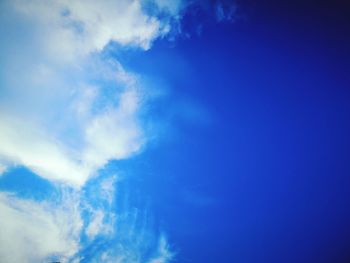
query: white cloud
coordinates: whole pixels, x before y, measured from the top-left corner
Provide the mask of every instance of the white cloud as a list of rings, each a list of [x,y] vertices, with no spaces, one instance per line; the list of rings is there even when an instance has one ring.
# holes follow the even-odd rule
[[[61,181],[80,187],[86,180],[111,159],[124,159],[140,151],[146,141],[138,116],[142,108],[142,103],[146,95],[141,89],[136,76],[126,71],[117,61],[103,60],[99,54],[111,41],[126,46],[133,46],[148,49],[154,39],[165,34],[169,26],[167,22],[145,13],[142,7],[143,2],[122,0],[88,1],[77,0],[73,1],[60,0],[48,1],[28,0],[14,0],[3,6],[11,15],[5,19],[0,17],[2,23],[10,29],[14,37],[3,42],[4,67],[0,69],[4,83],[1,92],[6,95],[1,98],[0,162],[25,166],[44,178],[55,181]],[[163,1],[158,5],[162,9],[171,9],[171,16],[176,12],[173,5]],[[7,52],[10,47],[15,52]]]
[[[172,259],[174,255],[170,250],[166,239],[164,235],[158,236],[154,230],[151,218],[146,210],[137,209],[129,203],[128,196],[123,194],[123,190],[118,193],[118,188],[123,187],[117,183],[117,176],[108,176],[104,178],[95,178],[85,187],[84,191],[94,202],[86,202],[86,198],[84,198],[82,209],[88,216],[87,224],[84,232],[88,238],[88,244],[84,244],[91,250],[95,250],[94,254],[89,256],[89,262],[109,262],[132,263],[149,262],[147,263],[168,262]],[[112,209],[115,205],[114,201],[124,204],[115,209]],[[114,195],[115,198],[110,203],[110,195]],[[149,255],[153,250],[152,257]]]
[[[77,211],[76,202],[72,199],[67,200],[58,206],[49,202],[44,202],[40,203],[26,200],[19,199],[7,193],[0,193],[0,222],[1,226],[0,231],[0,257],[3,262],[40,262],[50,255],[58,255],[63,261],[77,252],[79,248],[79,235],[82,225],[80,215]]]
[[[139,234],[135,229],[139,214],[126,211],[117,217],[114,212],[109,213],[106,209],[111,209],[115,179],[104,180],[101,186],[101,196],[108,206],[94,207],[78,189],[101,168],[111,160],[125,159],[139,152],[147,141],[140,118],[147,93],[141,86],[136,75],[125,70],[115,58],[106,59],[102,52],[112,41],[120,46],[138,48],[148,50],[156,38],[164,36],[170,29],[170,18],[178,18],[182,1],[154,1],[162,15],[166,14],[167,18],[159,19],[156,14],[148,15],[143,7],[146,1],[136,0],[54,0],[50,1],[28,0],[0,0],[0,34],[4,37],[0,44],[0,152],[0,173],[17,165],[22,165],[49,181],[75,187],[65,200],[40,202],[22,199],[7,193],[0,193],[0,258],[5,262],[39,262],[54,254],[62,260],[79,260],[80,234],[85,233],[92,240],[102,234],[112,238],[115,226],[131,245],[118,241],[114,251],[122,252],[117,262],[139,262],[142,249],[151,243],[144,239],[146,227],[142,226]],[[89,222],[83,222],[82,215],[86,208],[90,214]],[[81,202],[86,206],[80,207]]]
[[[87,236],[91,239],[97,236],[98,234],[106,232],[103,221],[104,219],[104,214],[102,210],[96,210],[98,211],[94,211],[93,217],[86,230],[86,232]]]
[[[88,0],[76,0],[72,1],[68,0],[41,1],[37,0],[15,0],[14,5],[18,11],[30,18],[34,18],[39,24],[40,31],[45,33],[45,40],[44,45],[48,52],[56,54],[60,58],[70,59],[83,56],[92,52],[100,52],[111,40],[122,45],[129,45],[138,46],[144,49],[148,49],[154,39],[166,33],[169,27],[157,18],[147,15],[142,8],[142,1],[138,0],[128,1],[130,0],[104,0],[100,1]]]
[[[69,158],[69,153],[67,149],[51,138],[41,130],[24,120],[8,115],[1,114],[0,121],[0,156],[11,160],[13,163],[23,165],[27,167],[36,173],[50,180],[64,180],[66,179],[73,184],[79,185],[87,178],[87,170],[82,166],[80,166]]]
[[[98,167],[104,164],[109,158],[122,159],[138,151],[143,143],[141,128],[135,120],[135,113],[138,104],[137,99],[137,94],[131,91],[127,91],[126,93],[121,94],[120,103],[119,107],[107,110],[93,117],[91,121],[87,126],[85,131],[86,141],[88,146],[84,153],[83,160],[85,160],[89,163]]]
[[[0,176],[6,172],[7,168],[8,167],[4,164],[0,163]]]
[[[65,262],[79,262],[85,258],[84,250],[88,247],[93,253],[88,256],[89,262],[104,262],[137,263],[145,262],[152,263],[163,263],[168,262],[175,256],[170,250],[164,234],[158,238],[152,226],[152,223],[147,212],[135,209],[130,209],[127,196],[118,195],[118,202],[124,202],[126,207],[119,207],[117,211],[113,208],[115,204],[109,202],[109,194],[115,193],[115,177],[111,176],[101,179],[96,177],[95,182],[82,191],[61,187],[57,193],[49,200],[38,202],[39,201],[21,199],[10,193],[0,193],[0,225],[0,258],[5,262],[14,263],[29,262],[27,263],[56,261]],[[82,241],[84,234],[88,237],[88,240]],[[151,250],[154,256],[149,257]]]
[[[174,258],[174,253],[169,250],[168,242],[167,241],[164,235],[162,235],[159,240],[158,249],[156,255],[147,263],[164,263],[168,262],[172,259]]]
[[[83,209],[89,213],[90,220],[89,218],[88,224],[85,230],[86,235],[87,235],[91,241],[99,235],[109,236],[113,236],[114,232],[114,227],[117,215],[113,209],[111,209],[114,203],[115,193],[115,188],[117,177],[115,176],[110,176],[98,180],[98,183],[95,183],[92,189],[88,190],[93,193],[92,199],[96,202],[94,205],[90,204],[87,200],[83,201]]]
[[[111,159],[123,159],[138,151],[144,142],[142,130],[137,120],[138,101],[136,92],[128,90],[120,94],[119,105],[102,110],[97,113],[93,113],[88,110],[88,103],[81,101],[78,107],[67,113],[71,119],[61,125],[63,130],[52,128],[36,122],[33,118],[28,120],[20,116],[12,114],[8,108],[1,113],[0,124],[0,156],[5,160],[11,160],[13,164],[24,165],[44,178],[55,181],[61,181],[78,186],[82,185],[96,170],[104,165]],[[75,137],[75,144],[71,143],[68,137],[65,141],[64,136],[70,136]],[[42,121],[48,125],[52,125],[55,120],[46,119]],[[89,112],[85,118],[81,118],[82,111]],[[75,119],[73,116],[75,109],[78,113]],[[67,133],[64,129],[74,129]]]
[[[103,179],[100,184],[100,190],[99,195],[101,199],[107,202],[107,204],[111,205],[112,204],[115,193],[115,185],[117,181],[117,177],[115,176],[110,176],[110,177]]]

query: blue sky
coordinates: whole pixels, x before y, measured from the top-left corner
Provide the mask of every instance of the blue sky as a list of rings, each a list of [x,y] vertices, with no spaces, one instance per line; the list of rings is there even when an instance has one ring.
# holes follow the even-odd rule
[[[308,1],[176,1],[160,0],[50,1],[1,1],[0,86],[0,261],[9,262],[130,262],[151,263],[178,262],[235,262],[239,263],[272,262],[348,262],[350,238],[349,153],[350,140],[349,43],[349,7],[341,1],[324,2]]]

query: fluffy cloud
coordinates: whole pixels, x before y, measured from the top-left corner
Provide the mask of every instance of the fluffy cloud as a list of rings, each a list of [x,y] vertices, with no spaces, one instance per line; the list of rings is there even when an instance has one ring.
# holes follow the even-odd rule
[[[76,253],[79,248],[79,236],[82,225],[82,221],[78,209],[77,204],[74,199],[70,198],[61,202],[59,206],[50,202],[44,202],[40,203],[32,201],[19,199],[7,193],[0,193],[0,210],[1,214],[0,221],[1,226],[0,233],[0,256],[3,262],[40,262],[50,255],[55,255],[61,258],[63,261]]]
[[[112,159],[123,159],[138,151],[142,146],[145,140],[142,133],[142,129],[137,118],[137,111],[139,106],[138,93],[134,90],[128,89],[118,94],[119,99],[117,105],[104,107],[95,112],[90,107],[88,102],[79,100],[78,106],[73,105],[69,110],[63,108],[61,113],[69,116],[66,122],[60,123],[60,127],[56,128],[53,120],[44,114],[39,116],[21,113],[17,114],[7,108],[2,111],[0,121],[0,155],[4,163],[24,165],[44,178],[55,181],[61,181],[78,186],[82,185],[92,173]],[[59,115],[60,108],[55,109]],[[68,135],[68,139],[63,137]],[[61,120],[65,119],[64,115]]]
[[[42,177],[54,181],[60,181],[79,187],[100,168],[112,159],[125,159],[141,150],[146,140],[138,117],[147,94],[140,86],[136,75],[124,70],[115,58],[105,59],[101,53],[108,44],[114,42],[120,45],[148,49],[153,40],[169,32],[169,17],[177,17],[181,5],[179,1],[170,1],[158,0],[154,2],[157,11],[167,15],[160,20],[155,12],[152,16],[145,12],[146,1],[110,0],[101,1],[83,0],[68,1],[64,0],[45,1],[27,0],[3,1],[1,9],[9,15],[2,14],[0,18],[2,23],[11,33],[13,37],[5,39],[1,47],[1,54],[4,59],[0,72],[2,76],[0,132],[0,156],[1,170],[14,165],[24,165]]]
[[[136,0],[131,1],[127,0],[105,0],[101,1],[87,0],[76,0],[72,1],[66,0],[43,1],[35,0],[23,1],[25,0],[17,0],[13,2],[16,10],[37,22],[40,32],[44,32],[45,36],[44,46],[49,52],[64,58],[69,59],[83,56],[92,52],[100,52],[111,40],[122,45],[129,45],[138,46],[145,49],[149,48],[152,41],[157,37],[165,34],[169,29],[169,25],[160,20],[156,17],[147,15],[143,10],[142,1]],[[176,11],[172,5],[166,4],[170,1],[163,1],[161,8],[169,7],[170,11]]]
[[[147,141],[140,117],[147,94],[136,75],[125,70],[115,57],[106,57],[104,50],[112,43],[114,48],[125,47],[148,50],[155,39],[166,35],[171,26],[171,21],[179,19],[182,1],[156,0],[152,1],[130,0],[54,0],[50,1],[28,0],[6,0],[0,2],[1,41],[0,46],[0,164],[0,174],[14,166],[24,166],[68,192],[56,200],[39,201],[22,199],[6,192],[0,193],[0,258],[6,262],[37,262],[46,261],[56,257],[63,261],[79,262],[84,256],[83,252],[86,247],[96,249],[96,262],[144,262],[144,252],[155,245],[156,238],[147,223],[147,217],[129,209],[118,214],[112,211],[115,178],[107,178],[98,185],[99,198],[92,199],[79,189],[86,187],[86,182],[110,161],[128,158],[141,150]],[[165,241],[161,241],[158,258],[168,259]],[[101,245],[99,239],[103,235],[109,248],[99,252]]]

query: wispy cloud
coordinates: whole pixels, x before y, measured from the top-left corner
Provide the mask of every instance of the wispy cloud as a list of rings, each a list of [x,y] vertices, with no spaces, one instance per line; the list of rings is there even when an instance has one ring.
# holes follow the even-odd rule
[[[163,235],[162,234],[159,240],[158,247],[158,248],[154,257],[150,259],[148,263],[165,263],[174,258],[175,255],[176,254],[170,251],[169,246],[165,236]]]
[[[110,196],[121,187],[115,175],[95,179],[81,190],[73,189],[68,189],[64,186],[59,186],[52,198],[41,202],[19,198],[15,195],[7,192],[0,193],[0,211],[1,215],[0,222],[2,226],[0,230],[0,257],[5,262],[46,262],[59,260],[61,262],[121,262],[125,263],[138,262],[168,262],[174,255],[169,249],[167,241],[164,235],[157,236],[159,231],[155,231],[147,210],[141,210],[134,208],[128,203],[127,196],[117,194],[118,202],[124,202],[126,206],[115,209],[115,199],[111,200]]]
[[[143,50],[149,49],[155,39],[165,36],[171,29],[172,21],[179,19],[182,2],[178,1],[107,0],[103,1],[81,0],[68,1],[64,0],[43,1],[35,0],[16,0],[0,2],[0,21],[4,27],[0,31],[3,36],[10,32],[11,37],[4,37],[0,47],[1,64],[0,117],[0,173],[15,166],[25,166],[39,176],[55,184],[58,190],[56,198],[42,202],[22,199],[13,194],[5,192],[0,193],[0,257],[7,262],[39,262],[49,259],[58,259],[63,262],[144,262],[151,260],[147,253],[152,246],[156,248],[159,260],[149,262],[164,262],[171,258],[164,238],[157,243],[158,237],[149,224],[146,212],[127,208],[117,214],[113,209],[115,194],[116,177],[109,177],[97,182],[98,197],[91,199],[91,191],[83,185],[111,160],[125,159],[141,151],[148,139],[143,130],[141,115],[148,94],[136,74],[126,71],[117,58],[106,56],[104,50],[111,42],[120,47],[137,48]]]

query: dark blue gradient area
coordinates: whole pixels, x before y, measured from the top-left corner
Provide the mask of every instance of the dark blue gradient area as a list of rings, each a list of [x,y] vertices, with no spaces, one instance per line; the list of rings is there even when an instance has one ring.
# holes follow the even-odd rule
[[[153,49],[142,55],[138,54],[138,61],[134,63],[131,55],[125,63],[139,72],[161,76],[168,81],[173,93],[169,102],[152,109],[162,119],[174,124],[176,131],[171,138],[148,150],[140,157],[132,161],[136,173],[142,171],[142,181],[136,182],[149,195],[161,224],[167,231],[172,248],[177,254],[175,262],[265,263],[317,263],[350,262],[350,53],[350,9],[347,1],[252,1],[238,1],[235,21],[218,23],[212,13],[202,8],[194,9],[185,16],[184,31],[192,32],[189,39],[179,40],[172,49],[165,41],[158,41]],[[164,113],[172,107],[181,112],[181,106],[172,106],[181,97],[193,98],[208,111],[207,121],[194,121],[204,112],[198,111],[193,119],[168,116]]]

